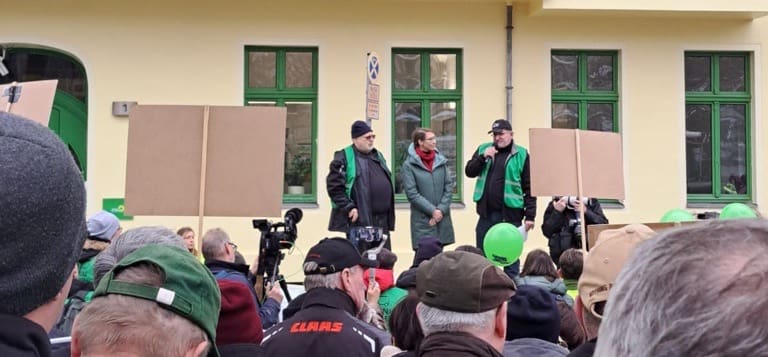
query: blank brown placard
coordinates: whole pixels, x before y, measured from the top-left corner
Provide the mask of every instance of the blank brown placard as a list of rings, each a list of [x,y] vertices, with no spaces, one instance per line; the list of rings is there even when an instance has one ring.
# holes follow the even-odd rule
[[[286,109],[282,107],[211,107],[209,125],[205,211],[205,216],[266,217],[277,217],[281,215],[285,143]]]
[[[169,215],[198,216],[203,130],[203,106],[138,105],[130,111],[126,173],[125,210],[128,215]]]
[[[619,133],[579,130],[580,139],[583,185],[583,196],[605,199],[625,199],[624,185],[621,137]]]
[[[264,107],[218,107],[210,106],[208,126],[205,191],[203,216],[277,217],[281,214],[286,115],[286,108]],[[125,201],[127,215],[160,215],[199,216],[204,120],[205,106],[152,106],[141,105],[133,108],[130,115]]]
[[[531,191],[534,196],[578,195],[576,144],[576,134],[579,133],[580,156],[582,180],[582,196],[604,199],[624,199],[624,184],[621,141],[620,135],[616,133],[567,129],[530,129],[531,157]]]
[[[530,160],[531,192],[533,196],[551,196],[576,195],[577,189],[577,175],[575,155],[575,137],[571,129],[529,129],[531,158]]]
[[[48,127],[48,125],[52,108],[58,80],[46,80],[42,81],[22,82],[14,84],[20,88],[20,94],[17,102],[11,104],[9,112],[14,114],[34,121]],[[12,84],[0,85],[0,111],[5,111],[8,106],[9,97],[3,95]]]

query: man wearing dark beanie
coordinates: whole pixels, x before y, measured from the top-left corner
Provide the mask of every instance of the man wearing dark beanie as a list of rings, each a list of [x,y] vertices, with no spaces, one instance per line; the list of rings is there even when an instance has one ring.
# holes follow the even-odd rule
[[[517,288],[516,295],[509,299],[507,313],[507,328],[503,356],[508,357],[522,357],[531,356],[552,357],[567,356],[569,350],[557,345],[560,329],[560,316],[556,301],[552,294],[539,287],[528,285],[522,285]]]
[[[353,123],[351,129],[352,144],[335,152],[326,181],[327,191],[332,203],[332,210],[328,230],[346,233],[348,239],[361,251],[370,248],[373,244],[367,244],[365,239],[361,241],[360,235],[369,235],[365,227],[379,228],[384,235],[395,229],[394,196],[391,173],[382,154],[374,148],[375,134],[366,122],[357,120]],[[388,240],[385,245],[388,249],[391,245]]]
[[[0,245],[0,287],[0,356],[49,356],[51,347],[47,335],[60,315],[76,270],[75,264],[87,234],[85,222],[85,191],[82,177],[67,147],[51,130],[37,123],[8,113],[0,112]]]

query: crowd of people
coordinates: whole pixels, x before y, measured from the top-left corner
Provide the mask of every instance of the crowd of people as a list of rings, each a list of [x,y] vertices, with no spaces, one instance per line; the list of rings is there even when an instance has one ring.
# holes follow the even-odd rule
[[[335,153],[327,183],[334,205],[329,228],[346,236],[318,239],[303,259],[304,291],[281,310],[282,295],[279,286],[267,286],[265,297],[259,297],[255,267],[248,266],[227,232],[217,227],[202,234],[201,253],[196,250],[193,231],[189,228],[139,227],[123,231],[116,216],[103,211],[86,218],[84,182],[67,148],[47,127],[0,111],[0,226],[3,306],[0,311],[0,355],[5,356],[385,356],[723,356],[768,355],[768,330],[762,320],[768,307],[762,293],[768,293],[768,222],[762,219],[715,220],[657,232],[639,223],[602,231],[586,254],[571,237],[573,212],[583,213],[588,224],[608,222],[594,198],[554,198],[548,206],[542,229],[549,231],[550,251],[536,250],[529,252],[520,271],[518,262],[501,269],[483,255],[483,233],[496,223],[509,222],[527,230],[533,229],[536,207],[530,193],[529,152],[513,143],[510,123],[498,120],[492,125],[493,142],[480,146],[466,165],[465,174],[478,178],[473,198],[477,205],[476,244],[447,249],[456,240],[450,217],[450,198],[455,182],[435,144],[434,131],[416,130],[403,173],[411,214],[412,244],[416,256],[407,269],[397,269],[398,256],[386,247],[366,246],[368,226],[379,227],[384,236],[394,229],[391,175],[381,155],[373,147],[373,131],[363,121],[352,124],[353,145]],[[363,248],[375,249],[375,255],[364,254]]]

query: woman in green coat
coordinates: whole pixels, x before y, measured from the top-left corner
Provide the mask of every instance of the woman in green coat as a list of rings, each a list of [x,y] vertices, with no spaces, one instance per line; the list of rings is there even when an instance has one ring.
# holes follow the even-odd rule
[[[455,179],[448,170],[446,157],[438,152],[436,145],[436,135],[431,129],[419,128],[413,132],[413,140],[408,149],[408,155],[401,169],[404,189],[411,206],[411,214],[410,221],[412,246],[415,251],[420,237],[429,236],[437,237],[444,246],[455,242],[450,211],[450,207],[453,190],[455,186]]]

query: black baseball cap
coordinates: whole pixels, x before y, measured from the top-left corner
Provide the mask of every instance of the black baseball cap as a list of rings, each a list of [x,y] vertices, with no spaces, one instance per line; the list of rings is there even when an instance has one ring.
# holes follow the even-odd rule
[[[496,119],[492,125],[492,129],[487,133],[500,133],[504,130],[508,130],[511,131],[512,129],[510,122],[505,119],[498,119],[497,121]]]
[[[313,262],[317,264],[316,269],[309,271],[304,271],[305,275],[326,274],[332,274],[357,265],[370,268],[374,268],[378,267],[378,262],[374,260],[370,260],[362,256],[350,241],[344,238],[336,237],[331,238],[324,238],[317,244],[310,249],[305,258],[304,263]]]

